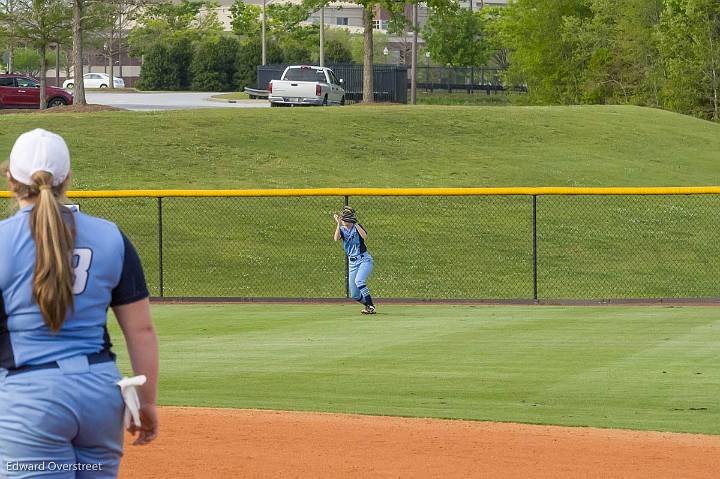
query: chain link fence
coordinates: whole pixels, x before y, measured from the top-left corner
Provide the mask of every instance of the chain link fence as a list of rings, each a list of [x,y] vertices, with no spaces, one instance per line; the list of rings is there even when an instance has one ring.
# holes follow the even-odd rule
[[[367,246],[376,263],[369,284],[374,297],[411,299],[578,300],[683,298],[719,298],[720,244],[713,236],[720,228],[720,195],[535,195],[531,194],[447,196],[374,196],[368,195],[234,197],[163,197],[161,192],[152,197],[76,198],[82,211],[115,222],[134,243],[142,259],[152,296],[171,298],[346,298],[346,268],[342,245],[332,241],[335,226],[333,216],[345,203],[357,208],[359,220],[368,231]]]

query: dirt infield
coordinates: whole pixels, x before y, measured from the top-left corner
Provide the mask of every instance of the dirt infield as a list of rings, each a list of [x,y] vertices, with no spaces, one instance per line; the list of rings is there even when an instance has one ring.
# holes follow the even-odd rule
[[[161,436],[154,444],[143,447],[126,446],[120,478],[366,478],[370,477],[415,478],[427,477],[446,478],[716,478],[720,469],[720,437],[695,435],[563,427],[327,414],[223,409],[177,408],[161,408]]]

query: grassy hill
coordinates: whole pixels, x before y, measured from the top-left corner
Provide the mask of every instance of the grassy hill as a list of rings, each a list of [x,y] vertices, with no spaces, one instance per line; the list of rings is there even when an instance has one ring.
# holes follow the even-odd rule
[[[164,188],[260,188],[368,186],[680,186],[720,184],[720,125],[663,111],[631,107],[356,107],[317,109],[205,110],[151,113],[41,114],[4,116],[0,150],[8,152],[17,134],[40,125],[66,136],[73,155],[75,189]],[[720,246],[711,233],[720,229],[720,197],[542,197],[538,199],[538,284],[540,298],[719,297],[715,272],[720,268]],[[343,258],[341,248],[330,240],[333,228],[332,215],[342,207],[342,198],[211,199],[164,199],[164,275],[166,295],[343,297]],[[477,198],[351,198],[371,236],[367,244],[378,263],[371,284],[378,297],[532,298],[531,200],[527,197]],[[155,199],[83,200],[83,210],[117,221],[139,247],[154,294],[159,294],[157,209]]]
[[[716,161],[720,145],[720,125],[668,112],[636,107],[492,107],[390,106],[321,109],[203,110],[147,113],[113,112],[90,114],[3,115],[0,151],[8,152],[18,133],[41,126],[66,136],[73,154],[76,189],[160,188],[257,188],[354,186],[392,187],[401,186],[644,186],[720,184],[720,162]]]

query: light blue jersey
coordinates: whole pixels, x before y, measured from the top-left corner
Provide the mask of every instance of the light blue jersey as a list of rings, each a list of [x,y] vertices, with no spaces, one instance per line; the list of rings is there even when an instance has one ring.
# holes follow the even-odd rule
[[[367,286],[367,280],[373,269],[374,263],[372,256],[367,251],[364,239],[360,235],[355,224],[351,224],[350,228],[340,225],[340,231],[345,251],[348,258],[348,290],[350,297],[366,305],[372,306],[373,304],[370,292]]]
[[[67,319],[59,332],[53,334],[44,322],[38,307],[32,296],[32,280],[35,261],[35,246],[28,221],[33,206],[27,206],[9,219],[0,222],[0,315],[0,369],[13,369],[28,365],[36,365],[110,349],[111,345],[106,326],[107,306],[126,304],[148,297],[148,293],[138,256],[131,244],[113,223],[78,212],[74,212],[77,234],[73,258],[74,276],[74,310],[69,310]]]
[[[351,258],[359,256],[367,252],[367,248],[363,239],[360,235],[355,224],[352,224],[350,228],[347,228],[341,224],[340,229],[341,235],[346,255]]]
[[[114,362],[106,326],[108,306],[128,304],[147,297],[148,293],[141,265],[135,249],[113,223],[73,211],[77,231],[73,257],[74,279],[74,306],[60,330],[55,334],[45,325],[38,307],[32,296],[32,280],[35,261],[35,245],[28,222],[33,207],[27,207],[0,223],[0,478],[109,479],[116,477],[122,453],[124,404],[117,382],[121,376]]]

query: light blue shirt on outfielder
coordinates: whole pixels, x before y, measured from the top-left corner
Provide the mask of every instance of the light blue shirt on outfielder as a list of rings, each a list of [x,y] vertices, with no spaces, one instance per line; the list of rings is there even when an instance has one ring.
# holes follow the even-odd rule
[[[351,224],[350,229],[340,224],[340,231],[345,252],[348,258],[348,289],[350,297],[365,304],[372,304],[369,290],[366,283],[368,277],[372,271],[374,265],[372,256],[367,251],[366,245],[355,224]]]
[[[340,229],[341,235],[346,255],[351,258],[359,256],[367,252],[367,248],[363,239],[360,235],[355,224],[351,224],[351,228],[347,228],[341,224]]]

